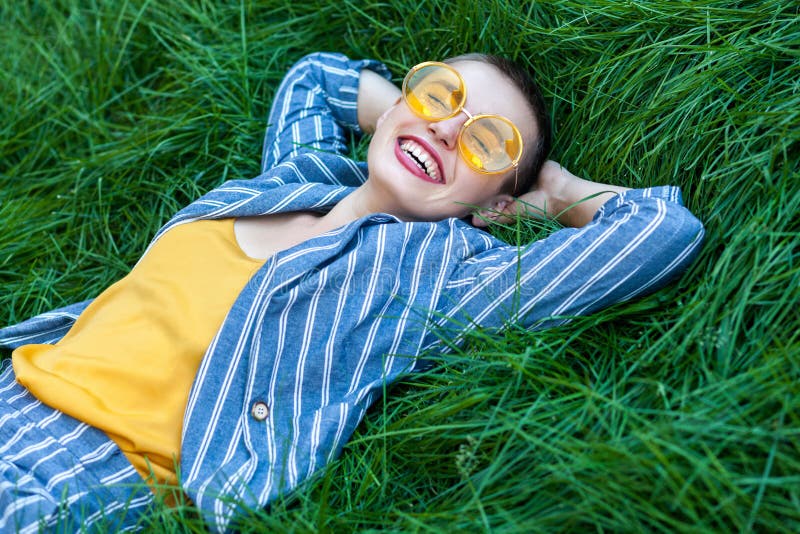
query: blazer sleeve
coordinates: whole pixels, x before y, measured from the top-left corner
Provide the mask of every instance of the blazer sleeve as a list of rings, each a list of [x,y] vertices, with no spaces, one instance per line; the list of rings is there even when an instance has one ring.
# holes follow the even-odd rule
[[[606,202],[589,224],[581,228],[565,228],[523,247],[505,246],[491,248],[462,262],[446,285],[439,308],[440,326],[450,325],[461,330],[477,327],[500,328],[509,322],[520,323],[531,330],[564,324],[574,316],[587,315],[608,306],[655,291],[683,272],[699,252],[704,234],[702,223],[683,206],[679,188],[665,186],[640,190],[630,190]]]
[[[357,99],[361,69],[368,68],[390,80],[390,73],[382,63],[374,60],[351,60],[342,54],[321,52],[304,56],[288,72],[277,90],[268,119],[268,123],[263,146],[261,172],[265,172],[279,164],[309,151],[343,154],[347,152],[347,131],[361,134],[357,118]]]
[[[85,308],[91,303],[90,299],[35,316],[20,323],[0,329],[0,348],[15,349],[20,346],[30,344],[55,344],[65,335]]]

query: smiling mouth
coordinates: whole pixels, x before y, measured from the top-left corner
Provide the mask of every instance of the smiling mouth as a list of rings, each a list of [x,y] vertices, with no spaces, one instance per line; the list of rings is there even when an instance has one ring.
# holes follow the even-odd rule
[[[400,150],[406,157],[403,161],[410,170],[419,176],[435,183],[444,183],[443,174],[435,158],[423,145],[412,139],[407,138],[403,138],[398,140],[398,146]]]

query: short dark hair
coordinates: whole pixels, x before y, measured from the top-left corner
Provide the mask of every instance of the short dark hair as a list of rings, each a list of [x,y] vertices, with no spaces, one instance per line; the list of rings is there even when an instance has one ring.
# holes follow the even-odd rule
[[[522,66],[504,57],[489,54],[477,53],[470,53],[449,58],[444,61],[448,64],[463,61],[475,61],[485,63],[494,67],[511,82],[525,97],[534,118],[537,138],[533,140],[524,140],[525,148],[522,161],[519,166],[519,180],[512,194],[519,195],[530,190],[550,152],[552,141],[551,122],[541,90],[534,79],[534,74]]]

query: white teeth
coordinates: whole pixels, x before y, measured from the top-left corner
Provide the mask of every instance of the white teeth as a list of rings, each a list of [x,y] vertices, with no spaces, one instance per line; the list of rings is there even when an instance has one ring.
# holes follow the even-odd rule
[[[416,142],[409,140],[401,142],[400,149],[414,157],[412,158],[419,168],[425,172],[431,178],[438,181],[438,175],[436,163],[430,155],[420,146]]]

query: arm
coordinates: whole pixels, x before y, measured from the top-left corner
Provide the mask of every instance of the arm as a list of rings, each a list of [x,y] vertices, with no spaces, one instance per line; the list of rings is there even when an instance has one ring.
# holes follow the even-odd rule
[[[262,173],[283,162],[304,152],[320,151],[343,154],[347,149],[347,130],[360,133],[357,111],[360,73],[368,67],[374,77],[389,76],[388,70],[379,62],[368,60],[351,60],[342,54],[326,53],[314,53],[306,56],[296,63],[285,76],[276,93],[269,116],[262,154]]]
[[[578,178],[554,162],[548,162],[544,167],[537,187],[506,208],[505,213],[517,212],[540,218],[544,212],[570,226],[520,248],[509,246],[498,246],[473,255],[455,271],[443,301],[448,307],[438,311],[459,325],[480,325],[486,327],[502,327],[507,320],[515,320],[530,328],[541,328],[565,323],[573,316],[589,314],[611,305],[655,291],[680,274],[691,262],[699,251],[704,233],[702,225],[682,204],[680,191],[672,186],[636,190],[596,183]]]
[[[400,99],[400,89],[387,79],[372,71],[366,69],[361,71],[358,94],[358,122],[362,131],[370,134],[374,133],[377,122],[380,116]]]

